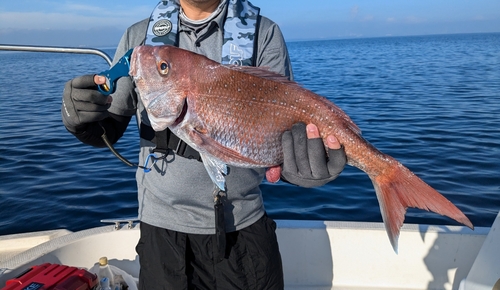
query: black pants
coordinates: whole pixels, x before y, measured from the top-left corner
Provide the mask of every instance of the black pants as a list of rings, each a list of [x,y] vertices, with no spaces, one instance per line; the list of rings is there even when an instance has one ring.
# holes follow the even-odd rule
[[[275,232],[276,222],[264,215],[260,220],[248,227],[239,231],[226,234],[226,259],[216,263],[214,249],[215,235],[205,235],[187,234],[155,227],[141,222],[141,238],[136,248],[140,261],[139,290],[173,289],[246,289],[284,289],[282,264]]]

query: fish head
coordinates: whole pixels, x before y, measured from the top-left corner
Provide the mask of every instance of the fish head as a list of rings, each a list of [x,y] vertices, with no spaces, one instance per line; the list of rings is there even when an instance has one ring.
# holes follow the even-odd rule
[[[133,78],[135,84],[138,90],[140,98],[147,112],[152,128],[156,131],[161,131],[178,121],[183,111],[187,94],[187,89],[189,81],[186,74],[181,72],[185,69],[187,64],[182,62],[182,55],[179,55],[179,50],[171,46],[137,46],[133,51],[130,62],[130,69],[129,73]]]

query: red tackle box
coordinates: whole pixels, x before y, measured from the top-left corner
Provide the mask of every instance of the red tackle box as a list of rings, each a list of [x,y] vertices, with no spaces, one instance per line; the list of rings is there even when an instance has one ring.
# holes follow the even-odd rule
[[[29,269],[18,277],[8,280],[5,287],[0,290],[86,290],[95,289],[98,283],[98,279],[96,275],[85,270],[79,268],[56,264],[45,263],[40,265],[34,266]]]

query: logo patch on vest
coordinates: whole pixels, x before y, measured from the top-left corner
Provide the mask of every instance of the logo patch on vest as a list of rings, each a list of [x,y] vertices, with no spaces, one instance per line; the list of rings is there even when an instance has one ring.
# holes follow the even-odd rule
[[[169,20],[165,19],[164,19],[157,21],[154,25],[152,29],[153,34],[158,37],[164,36],[168,34],[172,29],[172,24]]]

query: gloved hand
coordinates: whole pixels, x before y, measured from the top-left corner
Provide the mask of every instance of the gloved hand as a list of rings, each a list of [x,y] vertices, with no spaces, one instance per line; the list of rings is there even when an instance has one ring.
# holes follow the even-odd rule
[[[282,142],[284,158],[281,175],[284,180],[290,183],[303,187],[314,187],[321,186],[335,179],[343,169],[347,161],[344,149],[340,145],[336,139],[329,139],[328,144],[329,148],[327,157],[324,144],[315,127],[307,127],[312,130],[316,129],[315,133],[311,131],[310,135],[317,135],[317,137],[308,139],[306,131],[306,125],[302,123],[293,124],[291,131],[286,131],[282,137]]]
[[[67,129],[72,132],[76,132],[87,124],[105,119],[108,115],[108,109],[112,100],[110,96],[105,96],[99,92],[96,84],[105,84],[105,77],[96,75],[85,75],[74,78],[66,83],[63,93],[61,113],[63,122]]]

